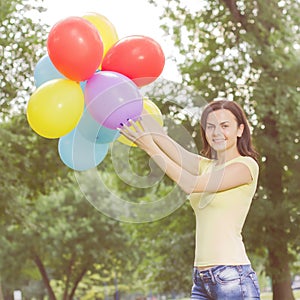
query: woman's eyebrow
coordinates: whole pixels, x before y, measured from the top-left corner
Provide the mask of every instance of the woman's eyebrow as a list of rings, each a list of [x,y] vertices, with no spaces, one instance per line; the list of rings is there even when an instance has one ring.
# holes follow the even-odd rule
[[[229,123],[229,121],[223,121],[219,124],[222,125],[226,123]],[[207,122],[207,125],[216,125],[213,123]]]

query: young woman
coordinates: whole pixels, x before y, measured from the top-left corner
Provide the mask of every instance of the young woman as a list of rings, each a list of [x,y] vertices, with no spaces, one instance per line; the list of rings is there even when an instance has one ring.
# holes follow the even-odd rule
[[[203,148],[202,155],[197,155],[189,152],[169,137],[159,125],[149,115],[144,114],[140,121],[140,126],[130,120],[131,127],[123,125],[120,132],[129,139],[133,141],[151,157],[162,170],[189,195],[190,202],[196,217],[196,240],[193,280],[191,299],[218,299],[223,300],[260,299],[260,294],[257,277],[252,268],[243,243],[241,232],[256,189],[259,170],[256,160],[257,155],[252,145],[249,126],[242,108],[236,102],[225,100],[217,100],[208,104],[201,115],[201,131],[203,142]]]

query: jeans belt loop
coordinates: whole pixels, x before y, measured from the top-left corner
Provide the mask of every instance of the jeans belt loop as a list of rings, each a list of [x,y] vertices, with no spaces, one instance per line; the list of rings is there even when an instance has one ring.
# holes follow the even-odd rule
[[[209,271],[211,278],[213,284],[216,284],[216,282],[214,274],[212,270],[213,269],[209,269]]]
[[[237,265],[236,267],[240,275],[243,271],[243,267],[241,265]]]

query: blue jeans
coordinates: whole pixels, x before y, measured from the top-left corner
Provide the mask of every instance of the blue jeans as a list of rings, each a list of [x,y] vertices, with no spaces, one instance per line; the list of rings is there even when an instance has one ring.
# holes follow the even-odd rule
[[[200,271],[196,268],[194,268],[193,277],[193,285],[191,295],[191,299],[195,299],[202,300],[206,299],[213,300],[227,300],[260,299],[260,292],[257,277],[251,266],[252,265],[224,266],[220,265],[204,271]]]

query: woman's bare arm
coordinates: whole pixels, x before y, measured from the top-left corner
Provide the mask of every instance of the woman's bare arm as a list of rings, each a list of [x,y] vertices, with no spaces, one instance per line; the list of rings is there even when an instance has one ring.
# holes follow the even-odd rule
[[[167,176],[180,186],[181,189],[188,194],[192,193],[207,192],[216,192],[225,190],[249,183],[252,181],[252,177],[249,168],[245,165],[241,163],[234,163],[224,167],[218,167],[210,173],[206,173],[202,175],[196,175],[191,173],[179,164],[178,164],[171,158],[154,142],[152,134],[146,131],[143,131],[133,123],[134,127],[136,131],[131,130],[127,125],[121,131],[127,138],[133,141],[150,156],[161,169],[165,172]],[[143,121],[141,123],[144,129]]]
[[[199,172],[199,165],[201,158],[201,156],[195,153],[190,152],[178,143],[167,134],[162,126],[149,114],[145,111],[143,111],[143,125],[147,131],[151,133],[154,141],[161,150],[170,158],[177,164],[190,173],[197,175]]]

